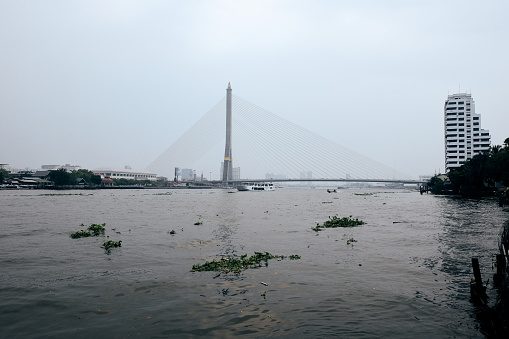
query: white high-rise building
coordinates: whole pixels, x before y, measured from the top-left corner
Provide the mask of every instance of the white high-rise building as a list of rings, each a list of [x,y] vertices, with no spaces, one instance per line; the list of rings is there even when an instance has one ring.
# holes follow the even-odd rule
[[[481,115],[475,113],[475,104],[470,94],[462,93],[449,95],[444,106],[444,124],[445,146],[445,164],[446,172],[453,168],[460,167],[468,160],[477,154],[490,150],[491,144],[491,137],[488,130],[481,129]]]

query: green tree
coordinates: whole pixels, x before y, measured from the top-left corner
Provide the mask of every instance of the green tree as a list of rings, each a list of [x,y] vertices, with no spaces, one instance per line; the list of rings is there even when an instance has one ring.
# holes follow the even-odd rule
[[[9,177],[9,172],[6,170],[2,168],[0,170],[0,184],[5,182],[4,181],[4,180]]]
[[[92,184],[99,185],[100,185],[102,180],[100,175],[92,175],[90,179]]]
[[[441,194],[445,187],[445,184],[443,180],[441,179],[436,175],[435,174],[430,180],[428,184],[431,188],[431,192],[434,194]]]
[[[54,182],[55,186],[70,185],[74,184],[73,180],[72,182],[72,178],[71,173],[68,173],[65,169],[59,168],[61,169],[54,170],[49,173],[49,179]]]

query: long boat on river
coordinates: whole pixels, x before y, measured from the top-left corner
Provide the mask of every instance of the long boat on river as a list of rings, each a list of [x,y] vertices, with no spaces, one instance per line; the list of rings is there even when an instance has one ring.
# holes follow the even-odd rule
[[[244,182],[237,186],[238,191],[270,191],[275,190],[275,188],[273,183],[267,183],[259,182],[261,183],[255,182]]]

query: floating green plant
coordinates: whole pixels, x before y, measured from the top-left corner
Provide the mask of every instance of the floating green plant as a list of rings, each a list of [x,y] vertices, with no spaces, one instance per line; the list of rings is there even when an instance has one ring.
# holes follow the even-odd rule
[[[353,237],[347,240],[347,245],[354,244],[352,243],[357,242],[357,239],[356,241]]]
[[[66,193],[53,193],[49,194],[38,194],[38,196],[86,196],[93,195],[93,193],[88,194],[78,193],[80,194]]]
[[[317,232],[322,230],[325,228],[350,227],[353,227],[365,224],[366,223],[361,220],[357,219],[353,219],[352,216],[347,217],[339,218],[336,216],[331,217],[321,225],[318,223],[311,229]]]
[[[114,241],[110,240],[108,241],[103,243],[102,247],[109,252],[110,248],[114,248],[121,247],[121,240],[119,241]]]
[[[246,269],[251,268],[261,267],[261,263],[264,262],[266,266],[269,259],[279,258],[284,259],[284,256],[274,255],[267,252],[256,252],[253,256],[247,258],[247,254],[242,255],[240,259],[236,258],[222,258],[219,260],[212,260],[211,262],[207,261],[203,265],[197,264],[193,265],[191,272],[210,271],[220,271],[226,273],[235,273],[237,274]],[[293,259],[300,259],[300,256],[296,255],[292,255]]]
[[[290,260],[296,260],[301,259],[301,256],[297,255],[291,255],[289,256]]]
[[[85,230],[81,230],[77,232],[73,233],[70,234],[70,237],[74,239],[85,237],[95,236],[104,235],[105,227],[106,223],[102,223],[104,224],[92,224],[88,227],[86,231]],[[84,223],[79,226],[84,227]]]
[[[375,193],[355,193],[355,195],[360,196],[370,196],[374,194]]]
[[[175,230],[172,230],[168,233],[172,235],[176,234],[176,231]]]
[[[194,225],[200,225],[204,224],[200,221],[196,222],[195,221]]]
[[[172,192],[166,192],[162,193],[157,193],[153,195],[172,195]]]

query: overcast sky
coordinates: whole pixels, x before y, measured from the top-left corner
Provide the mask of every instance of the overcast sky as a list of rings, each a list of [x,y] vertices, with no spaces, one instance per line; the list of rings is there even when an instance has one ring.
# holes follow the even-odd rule
[[[509,0],[464,1],[397,1],[274,1],[127,1],[46,1],[0,0],[0,162],[19,168],[38,168],[44,164],[74,164],[86,168],[130,166],[134,169],[144,169],[221,99],[230,80],[235,95],[353,150],[415,177],[444,170],[443,106],[448,94],[470,92],[481,115],[481,127],[490,130],[493,144],[501,144],[509,135],[509,35]]]

